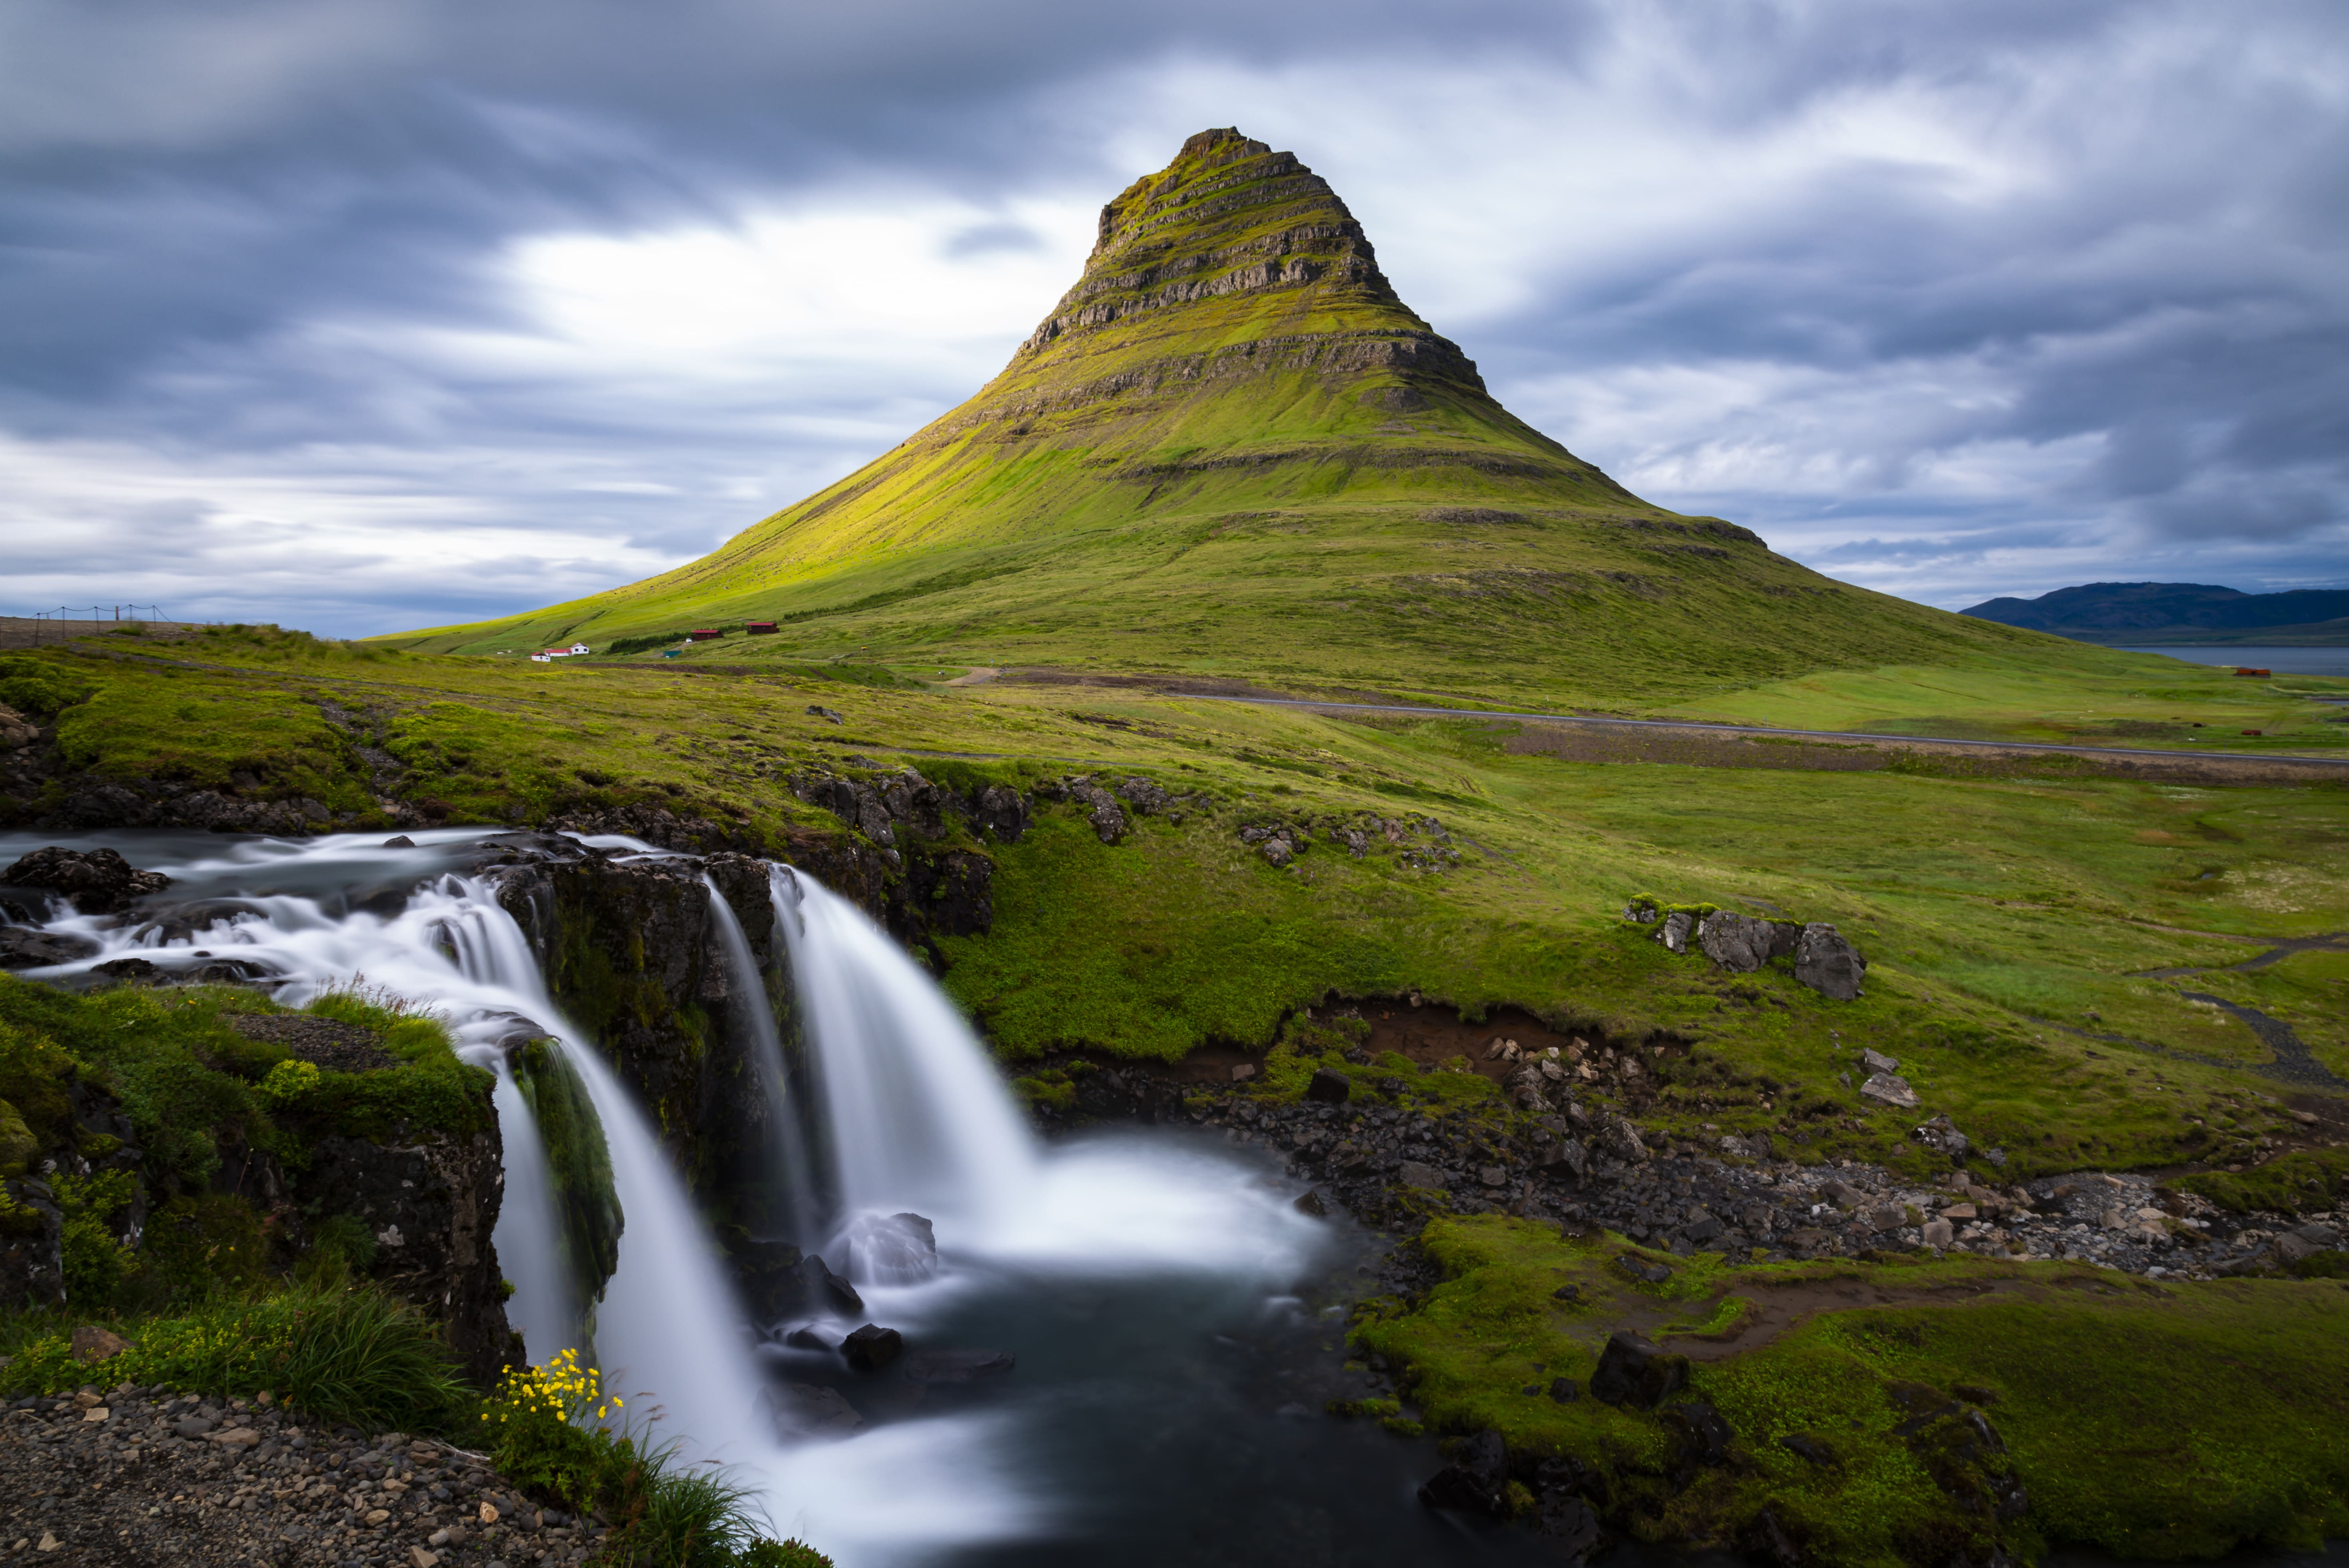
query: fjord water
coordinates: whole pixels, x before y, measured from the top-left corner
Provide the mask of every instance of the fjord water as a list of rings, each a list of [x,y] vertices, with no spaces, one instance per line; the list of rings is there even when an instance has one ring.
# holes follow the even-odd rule
[[[552,1036],[583,1079],[607,1140],[623,1222],[616,1270],[594,1314],[594,1355],[638,1418],[753,1487],[777,1530],[814,1541],[846,1567],[918,1561],[1430,1563],[1509,1560],[1531,1549],[1523,1534],[1466,1532],[1420,1510],[1412,1488],[1438,1463],[1432,1448],[1319,1414],[1341,1386],[1343,1284],[1368,1243],[1357,1233],[1294,1212],[1295,1187],[1267,1161],[1183,1134],[1141,1130],[1047,1147],[1037,1142],[968,1027],[926,975],[850,904],[802,875],[776,868],[774,891],[808,1029],[803,1109],[770,1016],[747,1018],[781,1126],[812,1109],[821,1135],[776,1154],[827,1194],[829,1246],[903,1209],[935,1221],[941,1266],[927,1277],[879,1277],[869,1254],[857,1267],[869,1316],[903,1331],[911,1348],[990,1347],[1016,1352],[1017,1372],[956,1391],[850,1373],[835,1355],[785,1347],[781,1334],[806,1326],[836,1341],[852,1321],[749,1323],[682,1183],[625,1087],[552,1002],[529,939],[497,901],[492,878],[465,871],[481,831],[450,830],[398,851],[351,835],[295,842],[137,831],[84,836],[73,847],[109,846],[173,878],[171,903],[217,901],[191,937],[55,911],[50,924],[100,942],[97,957],[26,976],[74,985],[97,963],[134,954],[171,969],[207,954],[255,960],[284,976],[277,998],[296,1006],[328,986],[359,981],[440,1011],[468,1057],[497,1069],[507,1189],[495,1240],[530,1356],[541,1361],[570,1342],[581,1315],[558,1259],[550,1181],[525,1105],[495,1045],[523,1019]],[[796,1384],[836,1387],[866,1418],[854,1437],[793,1440],[775,1424]],[[730,915],[718,922],[721,956],[740,971],[737,995],[764,997]],[[0,835],[8,860],[51,840]],[[657,854],[626,840],[598,840],[599,848]]]

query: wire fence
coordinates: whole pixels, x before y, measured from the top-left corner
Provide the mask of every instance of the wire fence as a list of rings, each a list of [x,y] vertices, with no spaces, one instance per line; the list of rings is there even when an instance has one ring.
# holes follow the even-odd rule
[[[0,645],[34,645],[63,641],[129,624],[154,626],[175,626],[220,623],[178,621],[165,615],[159,604],[121,603],[110,605],[65,606],[0,617],[15,635],[0,635]]]

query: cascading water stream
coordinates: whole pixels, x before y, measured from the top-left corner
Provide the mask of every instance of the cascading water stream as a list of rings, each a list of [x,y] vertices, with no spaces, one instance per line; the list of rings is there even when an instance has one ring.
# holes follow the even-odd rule
[[[999,1231],[1035,1199],[1040,1157],[1035,1139],[963,1018],[926,975],[857,909],[803,873],[776,866],[770,880],[777,918],[788,943],[802,1013],[814,1056],[813,1077],[831,1152],[841,1220],[913,1210],[975,1243]]]

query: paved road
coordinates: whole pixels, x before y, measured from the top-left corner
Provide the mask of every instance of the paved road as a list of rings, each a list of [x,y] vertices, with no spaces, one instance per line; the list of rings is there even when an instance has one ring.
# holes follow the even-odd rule
[[[1649,720],[1589,716],[1226,696],[1216,696],[1209,700],[1331,711],[1393,712],[1452,718],[1476,717],[1678,731],[1723,736],[1753,736],[1813,739],[1845,743],[1866,741],[2131,758],[2153,757],[2245,761],[2349,769],[2349,757],[2315,757],[2272,753],[2241,753],[2214,748],[2192,750],[2106,747],[1845,731],[1818,731],[1696,721]]]

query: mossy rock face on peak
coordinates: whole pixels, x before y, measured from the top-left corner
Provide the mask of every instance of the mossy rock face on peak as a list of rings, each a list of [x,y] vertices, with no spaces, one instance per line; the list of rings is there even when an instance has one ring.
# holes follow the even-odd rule
[[[1678,701],[1838,670],[1991,657],[2072,667],[2095,655],[2054,639],[1837,584],[1781,556],[1733,522],[1677,516],[1646,502],[1495,401],[1469,357],[1399,298],[1354,214],[1300,159],[1227,128],[1203,132],[1105,205],[1083,273],[978,393],[841,481],[753,525],[703,559],[642,583],[520,616],[392,639],[422,651],[496,655],[582,638],[609,657],[742,662],[780,670],[797,661],[880,657],[1240,677],[1284,688],[1367,689],[1460,701],[1555,705]],[[772,632],[668,648],[679,627],[722,630],[756,622]]]

